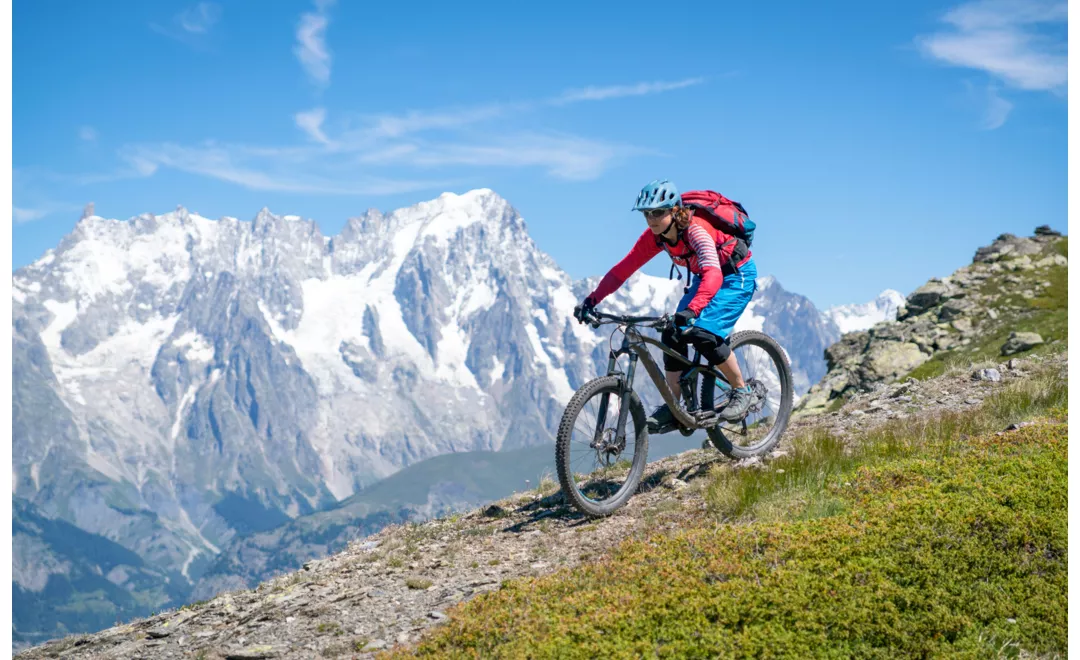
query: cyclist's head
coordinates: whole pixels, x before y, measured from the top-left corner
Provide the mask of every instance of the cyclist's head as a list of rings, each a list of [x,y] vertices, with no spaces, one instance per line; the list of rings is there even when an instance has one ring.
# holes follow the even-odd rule
[[[666,180],[654,180],[642,188],[632,210],[641,211],[670,208],[681,205],[681,197],[676,187],[670,181]]]
[[[655,180],[645,186],[640,192],[633,209],[643,212],[650,228],[654,234],[660,234],[665,232],[670,228],[673,217],[673,212],[681,210],[681,197],[676,187],[668,180]]]

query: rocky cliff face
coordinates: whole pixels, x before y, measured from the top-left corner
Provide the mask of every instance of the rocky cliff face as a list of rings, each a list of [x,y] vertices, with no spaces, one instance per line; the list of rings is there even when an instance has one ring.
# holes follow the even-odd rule
[[[824,350],[828,372],[799,405],[802,411],[820,410],[838,399],[860,391],[868,391],[906,376],[935,357],[952,352],[961,352],[1001,333],[1021,326],[1032,315],[1033,301],[1048,297],[1053,287],[1052,279],[1067,266],[1068,260],[1058,247],[1063,241],[1059,233],[1043,225],[1031,237],[999,236],[991,245],[977,249],[973,262],[945,278],[934,278],[908,296],[896,321],[879,323],[867,330],[845,334],[842,339]],[[1027,336],[1026,350],[1041,342]]]

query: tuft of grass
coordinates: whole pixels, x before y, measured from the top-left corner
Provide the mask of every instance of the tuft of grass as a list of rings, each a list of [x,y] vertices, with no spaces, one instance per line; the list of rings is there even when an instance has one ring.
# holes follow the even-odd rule
[[[395,568],[399,568],[404,566],[405,562],[403,558],[398,555],[394,555],[388,559],[386,563],[388,567]]]
[[[546,497],[552,495],[560,489],[558,482],[554,480],[549,472],[546,472],[541,475],[538,485],[533,492],[536,497]]]
[[[411,577],[405,580],[406,586],[410,589],[421,590],[426,589],[432,586],[433,582],[427,579]]]
[[[318,624],[317,631],[321,634],[331,634],[338,636],[345,634],[339,623],[335,622],[325,622]]]
[[[180,611],[189,610],[196,610],[202,607],[208,603],[209,599],[201,600],[186,604],[180,607]]]

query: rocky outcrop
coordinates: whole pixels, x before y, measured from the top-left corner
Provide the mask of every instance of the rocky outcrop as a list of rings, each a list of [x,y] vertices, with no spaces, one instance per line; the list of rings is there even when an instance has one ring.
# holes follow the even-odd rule
[[[880,323],[866,331],[849,333],[824,351],[828,372],[800,403],[800,410],[807,412],[823,409],[838,398],[873,390],[903,377],[938,353],[966,346],[993,328],[998,332],[1000,311],[1016,296],[1027,299],[1036,297],[1049,283],[1022,276],[1025,272],[1055,266],[1067,266],[1068,259],[1053,249],[1061,234],[1044,225],[1036,229],[1032,238],[1003,234],[990,245],[978,249],[971,264],[944,278],[934,278],[908,295],[896,321]],[[1035,333],[1014,333],[1002,348],[1002,356],[1026,350],[1043,342]]]

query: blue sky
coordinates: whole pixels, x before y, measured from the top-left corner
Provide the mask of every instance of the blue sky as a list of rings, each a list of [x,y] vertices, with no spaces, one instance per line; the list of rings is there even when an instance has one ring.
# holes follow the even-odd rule
[[[653,178],[671,178],[681,189],[712,188],[742,202],[759,226],[754,248],[760,269],[821,306],[867,300],[886,287],[909,292],[931,276],[949,274],[1002,231],[1028,235],[1038,223],[1065,230],[1067,193],[1065,3],[1048,1],[755,3],[520,3],[202,2],[72,2],[65,0],[15,0],[13,12],[13,263],[16,268],[35,260],[71,230],[87,201],[103,216],[121,218],[183,206],[209,217],[252,218],[261,207],[311,218],[330,236],[365,208],[393,209],[454,191],[491,187],[520,210],[538,244],[574,277],[602,274],[629,249],[645,222],[629,210],[639,188]],[[669,268],[657,257],[646,271],[665,276]]]

